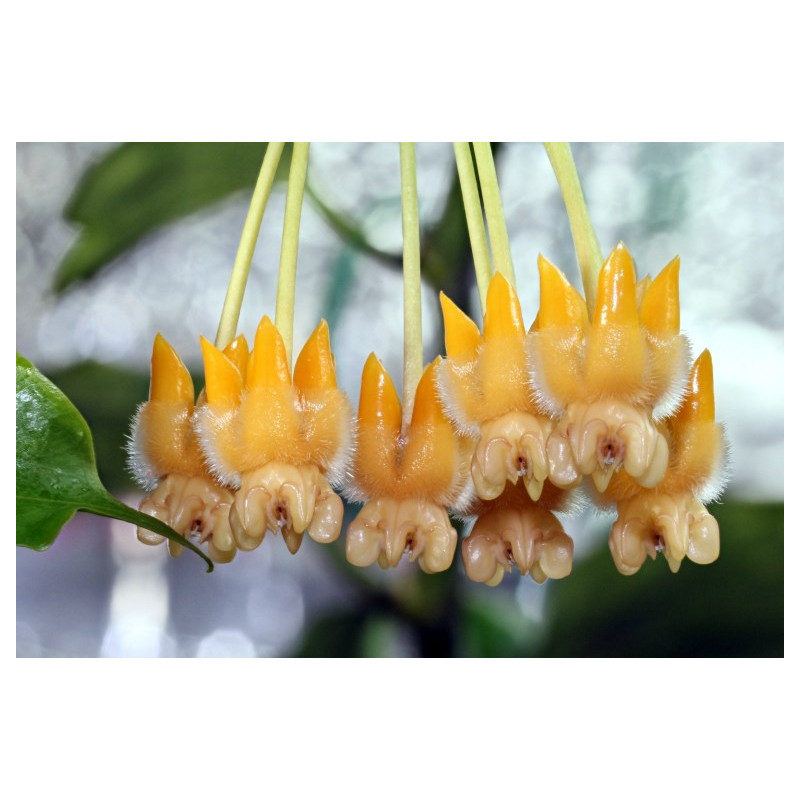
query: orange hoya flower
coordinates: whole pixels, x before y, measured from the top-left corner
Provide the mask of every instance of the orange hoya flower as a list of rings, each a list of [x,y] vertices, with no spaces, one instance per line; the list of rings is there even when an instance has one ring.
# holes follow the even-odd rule
[[[327,324],[322,320],[300,352],[291,378],[283,338],[266,315],[257,329],[252,352],[227,353],[201,338],[206,380],[207,404],[196,413],[195,425],[207,463],[217,479],[237,489],[228,519],[238,548],[249,551],[260,544],[268,530],[275,534],[281,532],[289,550],[296,553],[306,529],[314,541],[333,542],[340,534],[343,512],[343,503],[330,485],[343,479],[351,451],[352,413],[345,395],[338,389]]]
[[[461,432],[477,441],[471,464],[471,473],[477,497],[490,501],[500,496],[508,483],[516,484],[521,477],[531,500],[539,500],[547,474],[546,442],[552,428],[552,421],[537,409],[529,390],[525,349],[525,332],[518,295],[502,274],[495,272],[488,287],[482,335],[473,321],[442,293],[440,297],[443,314],[447,358],[438,368],[438,388],[448,413]]]
[[[522,484],[509,485],[497,499],[490,501],[477,501],[472,510],[477,517],[469,536],[462,542],[462,555],[467,575],[472,580],[494,586],[515,566],[522,575],[529,575],[539,584],[548,578],[557,579],[565,577],[571,573],[574,547],[572,539],[566,534],[561,523],[551,510],[564,508],[567,493],[547,482],[538,502],[531,501]]]
[[[712,355],[705,349],[692,366],[687,394],[677,412],[664,423],[665,433],[670,441],[670,460],[663,480],[653,488],[643,489],[622,472],[613,477],[606,493],[607,498],[618,501],[618,518],[612,529],[609,541],[612,556],[619,571],[627,575],[637,572],[647,556],[653,558],[662,551],[671,570],[677,572],[684,557],[700,564],[712,563],[719,555],[719,527],[704,505],[720,495],[725,482],[727,447],[722,426],[715,422]]]
[[[403,430],[401,403],[389,374],[377,358],[371,353],[363,370],[358,416],[358,443],[353,464],[352,499],[367,501],[347,530],[346,554],[348,561],[357,566],[367,566],[376,562],[383,568],[397,565],[405,552],[411,562],[418,560],[422,570],[429,573],[444,571],[452,562],[458,535],[449,521],[446,506],[457,505],[466,485],[469,450],[467,442],[459,436],[445,415],[436,394],[434,372],[438,359],[426,368],[417,387],[412,415],[407,430]]]
[[[140,504],[140,510],[163,521],[185,537],[208,543],[209,556],[216,562],[228,562],[235,556],[236,549],[228,519],[228,514],[234,495],[208,472],[192,423],[195,407],[194,389],[189,372],[175,351],[163,336],[157,333],[153,346],[149,400],[139,407],[134,417],[128,447],[130,469],[141,485],[151,493]],[[147,544],[159,544],[166,538],[142,528],[137,528],[138,539]],[[174,556],[179,555],[184,548],[170,540],[169,551]],[[227,352],[232,353],[241,346],[241,342],[234,342]],[[197,404],[204,403],[202,392]]]
[[[678,283],[679,260],[674,258],[654,280],[645,279],[637,285],[634,263],[624,244],[617,245],[599,273],[597,304],[590,324],[583,299],[557,268],[539,256],[541,298],[539,315],[529,335],[527,349],[532,391],[540,408],[549,411],[557,421],[546,445],[549,479],[562,487],[577,486],[585,475],[591,475],[597,490],[602,493],[615,473],[622,468],[641,486],[653,487],[663,479],[669,457],[668,441],[655,423],[669,414],[680,401],[685,382],[688,346],[680,331]]]
[[[547,482],[548,468],[546,445],[554,424],[548,415],[540,412],[530,391],[525,349],[526,333],[516,291],[500,273],[494,273],[487,292],[482,335],[472,320],[445,296],[441,295],[447,357],[438,368],[438,386],[448,412],[461,430],[476,440],[471,462],[471,474],[476,496],[463,511],[478,518],[461,548],[468,578],[495,586],[515,564],[522,574],[530,574],[537,582],[565,576],[571,572],[573,543],[551,510],[564,508],[569,494]]]

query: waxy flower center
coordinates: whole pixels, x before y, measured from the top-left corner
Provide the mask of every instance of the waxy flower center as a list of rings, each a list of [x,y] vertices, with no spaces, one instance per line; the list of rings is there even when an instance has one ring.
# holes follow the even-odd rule
[[[598,440],[597,451],[597,462],[607,467],[614,465],[620,466],[624,460],[625,454],[625,443],[615,436],[607,436]]]

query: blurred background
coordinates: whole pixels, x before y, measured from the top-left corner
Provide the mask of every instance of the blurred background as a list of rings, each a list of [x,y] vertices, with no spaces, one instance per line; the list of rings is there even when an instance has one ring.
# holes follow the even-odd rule
[[[576,545],[572,576],[540,585],[513,572],[495,589],[468,581],[458,556],[449,572],[429,577],[408,563],[395,570],[354,569],[344,559],[344,537],[327,547],[306,539],[295,557],[274,537],[209,574],[191,552],[171,560],[165,547],[146,547],[128,524],[78,513],[48,551],[17,550],[17,656],[778,656],[783,654],[784,338],[784,160],[783,144],[603,144],[572,145],[593,223],[604,252],[622,239],[635,257],[639,274],[654,273],[680,254],[682,324],[696,355],[707,346],[714,359],[717,416],[726,426],[731,445],[731,480],[722,501],[710,509],[721,525],[720,560],[703,568],[685,560],[676,576],[660,558],[629,578],[616,573],[606,542],[613,518],[587,513],[564,522]],[[157,330],[173,344],[201,386],[200,334],[212,339],[265,144],[17,144],[17,351],[34,363],[73,400],[92,428],[101,478],[110,490],[134,507],[142,497],[126,473],[124,447],[130,417],[147,395],[150,350]],[[295,341],[303,342],[323,316],[330,324],[340,384],[356,405],[364,360],[373,350],[400,385],[402,357],[402,298],[399,158],[397,144],[313,144],[300,236]],[[542,253],[580,284],[567,219],[554,176],[541,144],[496,144],[495,156],[525,321],[529,326],[538,308],[537,254]],[[423,322],[427,360],[443,351],[437,294],[440,289],[478,318],[471,257],[451,145],[420,143],[417,149],[424,277]],[[288,160],[284,158],[262,227],[239,325],[250,341],[262,314],[273,315]]]

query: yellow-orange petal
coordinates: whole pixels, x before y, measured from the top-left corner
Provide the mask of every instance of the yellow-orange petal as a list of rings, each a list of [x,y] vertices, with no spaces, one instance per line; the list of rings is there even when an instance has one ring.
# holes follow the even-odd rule
[[[160,333],[155,336],[151,361],[151,376],[149,400],[159,402],[176,402],[184,405],[190,412],[194,405],[194,388],[190,373],[176,352]]]
[[[713,381],[713,366],[710,352],[706,349],[698,356],[691,369],[689,377],[688,392],[678,413],[676,422],[680,425],[689,422],[713,422],[715,418],[715,403]]]
[[[654,279],[649,274],[644,276],[644,277],[636,283],[636,288],[637,304],[641,310],[641,301],[649,289]]]
[[[635,268],[632,257],[624,244],[620,242],[612,251],[599,273],[597,297],[593,323],[594,328],[603,328],[612,325],[626,326],[639,325],[636,303],[636,281]]]
[[[259,388],[273,389],[291,384],[291,377],[288,365],[285,347],[281,334],[269,318],[264,316],[259,325],[255,337],[253,349],[250,355],[247,369],[246,386],[248,390]]]
[[[337,385],[334,359],[331,351],[328,325],[326,321],[322,320],[313,332],[299,354],[294,370],[294,384],[302,394],[311,389],[335,389]]]
[[[646,351],[644,334],[640,325],[636,301],[636,280],[633,260],[625,246],[620,243],[612,252],[600,271],[596,306],[586,356],[586,388],[588,396],[595,397],[613,395],[637,402],[648,392],[645,382]]]
[[[411,421],[411,427],[429,424],[448,424],[437,396],[435,377],[435,369],[442,359],[438,357],[426,367],[419,381],[415,395],[414,406]]]
[[[679,276],[680,258],[676,256],[659,274],[652,282],[643,295],[639,313],[642,324],[651,332],[662,337],[679,334],[680,330]]]
[[[540,307],[535,324],[535,329],[569,326],[583,329],[588,323],[588,314],[585,302],[578,292],[569,282],[563,273],[543,256],[539,255],[538,262],[540,281]]]
[[[487,292],[486,307],[484,318],[483,333],[484,339],[491,339],[509,337],[524,338],[525,330],[520,304],[516,291],[501,273],[497,272],[491,278]]]
[[[450,358],[474,358],[481,341],[481,334],[473,320],[442,292],[440,292],[440,303],[442,309],[446,355]]]
[[[225,406],[233,406],[239,403],[244,384],[241,374],[235,363],[225,354],[203,337],[200,337],[201,347],[205,372],[205,388],[208,404],[216,407]]]
[[[402,407],[396,390],[390,376],[373,352],[366,361],[362,375],[362,380],[358,414],[359,423],[376,424],[394,433],[399,434],[402,422]]]
[[[223,353],[235,364],[243,379],[246,377],[249,354],[249,350],[245,336],[241,334],[224,348]]]
[[[421,377],[416,393],[412,417],[408,430],[406,446],[402,451],[400,463],[400,476],[404,496],[424,497],[440,504],[447,504],[460,491],[467,479],[467,474],[458,436],[445,414],[437,395],[435,376],[440,358],[428,366]]]
[[[661,490],[672,493],[683,492],[692,494],[703,502],[709,502],[720,495],[727,481],[725,436],[721,425],[715,423],[715,406],[713,386],[713,368],[710,354],[706,349],[698,358],[690,370],[688,391],[676,415],[665,422],[672,433],[670,472]]]
[[[538,261],[540,281],[540,306],[536,320],[529,333],[527,345],[531,385],[540,407],[556,413],[573,400],[583,395],[584,359],[584,341],[589,321],[585,302],[563,273],[540,254]]]

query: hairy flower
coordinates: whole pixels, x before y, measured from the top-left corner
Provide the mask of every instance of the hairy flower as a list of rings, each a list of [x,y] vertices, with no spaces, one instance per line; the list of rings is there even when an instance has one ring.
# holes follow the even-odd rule
[[[469,535],[462,544],[462,554],[467,576],[472,580],[493,586],[499,584],[506,573],[516,566],[523,575],[529,574],[539,584],[549,578],[558,579],[568,576],[572,570],[573,543],[554,514],[542,502],[534,503],[517,487],[509,487],[499,499],[483,506]]]
[[[525,351],[525,332],[519,300],[514,289],[500,273],[495,273],[489,284],[482,335],[473,321],[445,296],[441,295],[447,357],[438,367],[438,388],[448,414],[462,433],[476,440],[471,469],[475,492],[480,499],[491,500],[501,495],[507,484],[515,485],[521,479],[532,501],[539,500],[547,474],[546,442],[552,428],[552,420],[538,411],[529,390]]]
[[[229,518],[237,546],[248,551],[259,545],[268,531],[282,534],[289,550],[296,553],[306,530],[314,540],[327,543],[339,537],[344,506],[330,484],[342,480],[350,457],[352,414],[345,395],[338,389],[326,322],[321,322],[299,354],[292,379],[282,337],[267,316],[259,324],[251,354],[244,352],[233,358],[207,341],[201,340],[205,368],[207,404],[196,413],[195,425],[208,465],[221,481],[237,489]]]
[[[645,411],[612,398],[591,403],[577,402],[571,403],[547,443],[549,474],[554,483],[564,487],[575,485],[585,475],[591,475],[597,490],[603,493],[614,474],[622,468],[642,486],[654,486],[662,479],[666,468],[669,454],[667,441]]]
[[[552,511],[567,506],[570,494],[548,482],[550,468],[548,446],[555,425],[549,414],[540,410],[530,389],[526,358],[526,333],[516,291],[500,273],[494,273],[488,288],[482,335],[471,319],[441,294],[447,357],[438,367],[438,387],[448,413],[460,430],[474,441],[471,461],[472,499],[455,510],[462,514],[478,518],[461,548],[468,578],[495,586],[513,566],[538,581],[563,577],[571,572],[573,545]]]
[[[653,487],[662,480],[668,461],[669,445],[657,422],[673,411],[681,398],[686,375],[686,342],[680,331],[677,257],[653,280],[646,279],[637,285],[633,260],[622,243],[614,249],[599,273],[597,303],[591,324],[582,299],[559,270],[540,255],[539,262],[541,303],[539,314],[530,333],[527,348],[532,391],[540,408],[549,411],[556,421],[547,446],[549,478],[561,487],[577,486],[584,476],[591,475],[598,492],[604,492],[613,475],[622,469],[643,487]]]
[[[157,334],[153,346],[149,400],[139,407],[133,420],[128,449],[130,468],[135,477],[150,493],[141,503],[139,510],[163,521],[185,537],[208,544],[209,557],[218,562],[230,561],[237,551],[228,519],[228,514],[234,495],[208,471],[192,423],[195,407],[194,390],[190,374],[175,351],[162,335]],[[159,544],[166,538],[142,528],[137,528],[138,539],[147,544]],[[169,551],[176,557],[184,548],[170,540]]]
[[[407,429],[403,430],[401,404],[391,378],[373,353],[368,358],[363,371],[358,416],[358,444],[354,458],[352,497],[367,501],[347,531],[346,555],[349,562],[361,567],[377,562],[381,567],[396,566],[405,553],[426,572],[441,572],[452,564],[457,538],[445,509],[457,503],[466,483],[466,466],[470,450],[445,416],[436,395],[434,379],[435,362],[424,371],[417,388],[412,415]]]
[[[615,564],[622,574],[634,574],[648,555],[655,559],[657,552],[663,552],[671,570],[676,573],[684,556],[701,565],[713,562],[719,555],[719,527],[703,504],[715,499],[723,488],[726,475],[726,446],[723,429],[715,420],[712,360],[706,349],[695,362],[689,375],[689,389],[679,410],[665,421],[665,431],[671,442],[669,463],[662,481],[652,488],[644,489],[623,475],[618,475],[609,483],[607,496],[617,501],[618,518],[612,529],[609,544]]]
[[[619,504],[619,516],[612,529],[609,544],[614,563],[621,574],[630,575],[638,571],[647,556],[655,559],[658,552],[663,552],[671,571],[677,572],[684,557],[698,564],[709,564],[719,557],[719,530],[716,520],[698,500],[688,493],[675,495],[647,492]]]

